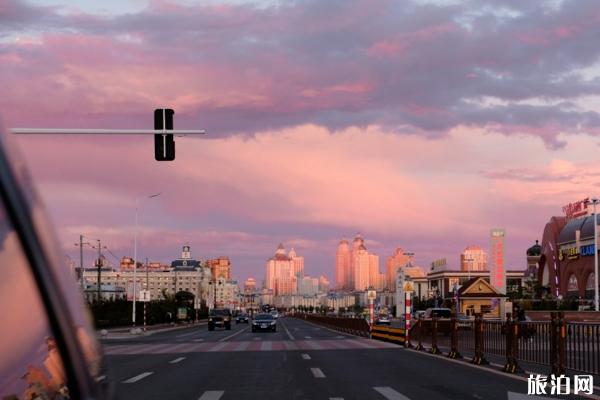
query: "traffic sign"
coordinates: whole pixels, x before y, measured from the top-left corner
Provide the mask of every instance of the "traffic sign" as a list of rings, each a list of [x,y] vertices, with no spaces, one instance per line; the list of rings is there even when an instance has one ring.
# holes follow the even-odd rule
[[[154,129],[164,133],[159,134],[155,134],[155,159],[158,161],[173,161],[175,158],[175,151],[174,134],[166,134],[166,130],[173,130],[173,121],[174,109],[156,109],[154,112]]]
[[[148,290],[140,290],[138,294],[138,301],[147,302],[151,301],[150,300],[150,291]]]
[[[410,281],[406,281],[403,288],[405,292],[410,292],[414,291],[414,289],[412,283]]]
[[[194,309],[200,309],[201,307],[201,302],[200,298],[195,298],[194,303]]]
[[[370,300],[375,300],[376,298],[376,291],[374,290],[368,290],[367,293],[367,298]]]

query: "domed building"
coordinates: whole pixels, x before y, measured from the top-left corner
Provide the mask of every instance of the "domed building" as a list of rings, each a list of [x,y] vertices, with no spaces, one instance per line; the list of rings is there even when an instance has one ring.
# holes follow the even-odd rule
[[[545,227],[541,245],[531,247],[527,252],[528,259],[539,254],[539,260],[537,264],[537,281],[544,289],[546,293],[554,297],[561,296],[565,298],[583,298],[592,299],[594,295],[594,284],[595,280],[594,269],[594,215],[583,215],[575,218],[559,217],[552,217]]]

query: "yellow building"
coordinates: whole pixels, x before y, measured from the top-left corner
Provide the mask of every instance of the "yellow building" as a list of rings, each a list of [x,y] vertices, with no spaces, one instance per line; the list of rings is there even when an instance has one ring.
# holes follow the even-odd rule
[[[477,313],[482,313],[484,318],[501,318],[501,303],[507,296],[501,293],[482,277],[475,277],[465,282],[458,291],[459,311],[467,315],[473,315]]]

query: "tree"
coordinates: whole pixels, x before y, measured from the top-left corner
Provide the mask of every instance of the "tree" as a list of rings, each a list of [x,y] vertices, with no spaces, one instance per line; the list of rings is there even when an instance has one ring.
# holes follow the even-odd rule
[[[180,291],[175,294],[175,299],[177,303],[178,304],[183,305],[187,305],[191,303],[193,303],[193,301],[195,297],[191,292],[185,291]]]

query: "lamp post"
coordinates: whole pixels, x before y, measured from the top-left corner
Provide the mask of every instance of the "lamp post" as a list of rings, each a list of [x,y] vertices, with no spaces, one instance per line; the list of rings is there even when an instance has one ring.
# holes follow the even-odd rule
[[[600,311],[599,298],[598,275],[598,255],[597,242],[598,244],[597,235],[597,223],[596,204],[600,201],[596,198],[592,198],[591,201],[593,205],[594,225],[594,275],[595,279],[594,282],[595,298],[594,296],[595,311]]]
[[[136,311],[137,283],[136,279],[137,261],[137,240],[138,220],[138,216],[139,200],[145,198],[153,198],[158,197],[161,193],[156,194],[141,196],[136,198],[135,215],[134,245],[133,273],[133,300],[132,317],[132,321],[133,327],[135,327],[136,315]]]

